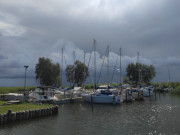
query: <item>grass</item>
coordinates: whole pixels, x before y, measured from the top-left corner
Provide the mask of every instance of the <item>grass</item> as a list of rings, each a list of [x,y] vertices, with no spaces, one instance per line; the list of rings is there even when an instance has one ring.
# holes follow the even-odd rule
[[[24,91],[24,87],[0,87],[0,94],[13,93],[17,93],[23,91]],[[36,88],[37,87],[26,87],[26,91],[29,91]]]
[[[180,95],[180,82],[169,82],[171,83],[165,82],[161,82],[163,83],[153,83],[153,84],[157,90],[157,88],[167,88],[169,87],[173,89],[171,89],[171,94],[176,95]]]
[[[18,104],[8,105],[0,106],[0,114],[7,113],[9,109],[10,110],[11,108],[12,112],[16,112],[29,110],[33,110],[37,109],[44,108],[52,107],[53,105],[44,104],[40,105],[41,104],[26,103],[22,103]],[[1,100],[0,103],[2,102]]]
[[[0,101],[0,106],[4,104],[5,103],[7,102],[5,101]]]

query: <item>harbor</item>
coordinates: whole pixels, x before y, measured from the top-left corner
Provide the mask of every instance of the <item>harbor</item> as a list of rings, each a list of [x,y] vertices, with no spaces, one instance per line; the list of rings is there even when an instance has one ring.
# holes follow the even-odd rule
[[[75,0],[77,1],[65,0],[42,1],[30,0],[25,1],[17,0],[0,0],[0,135],[180,135],[180,52],[180,39],[178,35],[180,35],[180,1],[162,0],[155,1],[149,0]]]
[[[125,102],[119,105],[99,104],[94,104],[94,108],[92,113],[92,105],[81,101],[77,102],[63,104],[59,104],[58,115],[54,115],[49,117],[39,118],[33,119],[28,121],[24,121],[3,125],[1,125],[0,135],[4,135],[8,134],[10,135],[27,134],[27,135],[38,134],[42,134],[47,135],[52,134],[56,135],[60,134],[67,135],[77,135],[81,134],[86,135],[96,134],[103,135],[107,135],[112,134],[116,135],[123,134],[132,134],[136,135],[143,134],[157,134],[168,135],[172,134],[175,135],[180,133],[179,125],[180,123],[180,97],[172,96],[169,94],[163,94],[161,93],[156,95],[156,101],[154,96],[150,98],[146,97],[144,101]]]

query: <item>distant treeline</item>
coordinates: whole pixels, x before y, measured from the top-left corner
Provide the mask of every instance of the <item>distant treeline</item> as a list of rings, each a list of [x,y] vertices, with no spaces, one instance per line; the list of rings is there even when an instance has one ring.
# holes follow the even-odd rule
[[[180,95],[180,82],[173,82],[167,83],[169,82],[164,82],[158,83],[160,82],[156,83],[158,82],[154,83],[151,83],[154,85],[155,89],[157,89],[170,88],[171,90],[171,94]],[[0,87],[0,94],[13,93],[19,93],[19,92],[23,93],[24,89],[24,87]],[[85,89],[93,89],[94,87],[94,85],[92,84],[86,84],[85,87]],[[26,91],[34,90],[36,87],[26,87]],[[119,84],[113,84],[110,86],[116,86]],[[98,86],[102,85],[100,84],[96,85]]]

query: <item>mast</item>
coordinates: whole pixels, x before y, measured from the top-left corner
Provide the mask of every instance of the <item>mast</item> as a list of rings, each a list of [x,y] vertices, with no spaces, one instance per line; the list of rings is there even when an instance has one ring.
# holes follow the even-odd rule
[[[61,86],[63,86],[63,51],[64,51],[62,47],[62,65],[61,70],[62,68],[61,73]]]
[[[107,82],[109,87],[110,82],[109,81],[109,44],[107,47],[107,68],[108,78]]]
[[[137,64],[139,64],[138,69],[138,78],[139,86],[141,82],[140,73],[140,69],[139,56],[139,51],[137,54]]]
[[[121,87],[121,83],[122,79],[121,81],[122,76],[122,72],[121,63],[121,48],[119,49],[120,57],[120,85]]]
[[[93,42],[94,48],[94,89],[96,89],[96,40],[94,38]]]
[[[84,79],[83,84],[85,84],[85,78],[86,74],[85,67],[85,57],[86,53],[84,53],[84,77],[83,75]]]
[[[75,76],[75,71],[73,71],[73,86],[74,88]],[[73,51],[73,61],[75,65],[75,51]]]

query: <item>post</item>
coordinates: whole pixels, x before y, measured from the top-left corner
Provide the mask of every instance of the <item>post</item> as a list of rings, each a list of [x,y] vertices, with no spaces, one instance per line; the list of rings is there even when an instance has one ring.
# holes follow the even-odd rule
[[[93,42],[94,48],[94,92],[96,88],[96,40],[94,38]]]
[[[25,76],[24,89],[24,100],[25,98],[25,94],[26,82],[26,73],[28,66],[26,65],[24,66],[25,70]]]
[[[107,68],[108,80],[107,78],[108,82],[107,80],[108,86],[108,90],[109,88],[110,83],[109,78],[109,44],[107,47]]]
[[[83,84],[84,90],[85,88],[85,84],[86,72],[85,61],[85,57],[86,53],[84,53],[84,74],[83,78],[84,76]]]
[[[113,96],[113,105],[116,105],[115,96]]]
[[[63,85],[63,47],[62,49],[62,61],[61,74],[61,88]]]
[[[93,103],[93,98],[91,93],[91,101],[92,113],[93,111],[93,106],[94,108]]]
[[[121,81],[122,75],[121,62],[121,47],[119,51],[120,51],[120,87],[121,85]]]
[[[138,62],[137,63],[139,64],[138,69],[138,78],[139,86],[141,84],[140,71],[141,69],[140,68],[139,55],[139,51],[137,54],[137,60]]]

